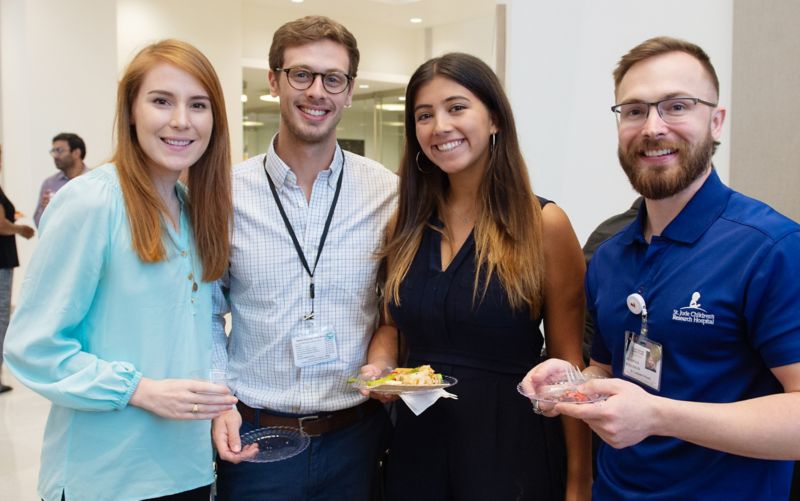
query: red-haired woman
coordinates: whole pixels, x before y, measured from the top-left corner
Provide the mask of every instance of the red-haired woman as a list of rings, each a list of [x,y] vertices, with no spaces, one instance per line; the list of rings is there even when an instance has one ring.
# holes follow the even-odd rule
[[[19,306],[9,329],[5,356],[10,369],[25,384],[52,401],[52,406],[44,438],[39,493],[45,501],[95,499],[136,500],[155,498],[207,501],[213,478],[209,420],[229,408],[236,401],[226,387],[191,379],[191,373],[211,368],[211,282],[222,274],[228,259],[228,228],[231,212],[229,142],[223,97],[218,79],[209,61],[193,46],[173,39],[147,46],[131,61],[118,86],[115,153],[111,162],[76,179],[57,193],[40,223],[41,238],[28,271]],[[184,169],[188,169],[188,189],[177,180]]]

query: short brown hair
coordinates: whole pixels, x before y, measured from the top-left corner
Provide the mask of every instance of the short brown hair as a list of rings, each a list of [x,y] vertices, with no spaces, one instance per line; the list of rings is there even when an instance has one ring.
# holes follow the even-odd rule
[[[349,58],[349,66],[348,73],[351,77],[356,78],[360,56],[356,40],[352,33],[339,23],[325,16],[307,16],[282,25],[274,34],[268,57],[269,66],[273,70],[283,67],[285,50],[290,47],[298,46],[327,39],[343,45],[347,50]]]
[[[684,52],[698,60],[707,72],[719,96],[719,81],[714,68],[707,53],[697,45],[684,40],[662,36],[648,39],[632,49],[620,59],[613,73],[615,84],[615,92],[617,91],[623,78],[633,65],[646,59],[671,52]]]

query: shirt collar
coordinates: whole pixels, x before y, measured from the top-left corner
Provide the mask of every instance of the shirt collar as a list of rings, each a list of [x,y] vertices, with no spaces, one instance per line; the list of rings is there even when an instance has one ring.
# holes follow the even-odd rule
[[[717,220],[724,210],[733,191],[722,183],[715,169],[712,168],[710,175],[700,188],[681,211],[667,226],[661,236],[668,239],[689,244],[694,242]],[[646,204],[642,203],[635,221],[628,226],[622,235],[622,243],[629,244],[635,241],[645,242],[642,230],[646,216]]]
[[[297,183],[297,178],[290,168],[278,155],[275,149],[278,134],[276,133],[273,137],[268,151],[266,155],[266,168],[268,173],[279,190],[286,186],[295,186]],[[336,183],[341,172],[344,162],[344,152],[337,143],[331,164],[329,165],[327,169],[320,172],[319,176],[327,177],[327,183],[330,188],[335,189]]]

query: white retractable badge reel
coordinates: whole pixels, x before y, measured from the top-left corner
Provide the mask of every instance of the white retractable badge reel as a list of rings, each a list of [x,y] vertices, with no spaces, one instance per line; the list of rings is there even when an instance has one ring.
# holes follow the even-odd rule
[[[648,386],[658,391],[660,387],[661,373],[663,354],[663,348],[661,344],[648,338],[648,313],[644,297],[638,293],[632,293],[627,297],[626,302],[631,313],[641,316],[641,328],[638,334],[632,331],[625,331],[625,361],[623,369],[624,375],[638,382]]]

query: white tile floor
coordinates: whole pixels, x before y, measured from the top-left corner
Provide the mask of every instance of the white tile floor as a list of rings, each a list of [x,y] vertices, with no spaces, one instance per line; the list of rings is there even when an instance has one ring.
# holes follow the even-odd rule
[[[13,387],[12,391],[0,394],[0,501],[33,501],[39,499],[36,490],[43,433],[50,405],[47,400],[17,382],[7,369],[3,367],[2,382]]]

